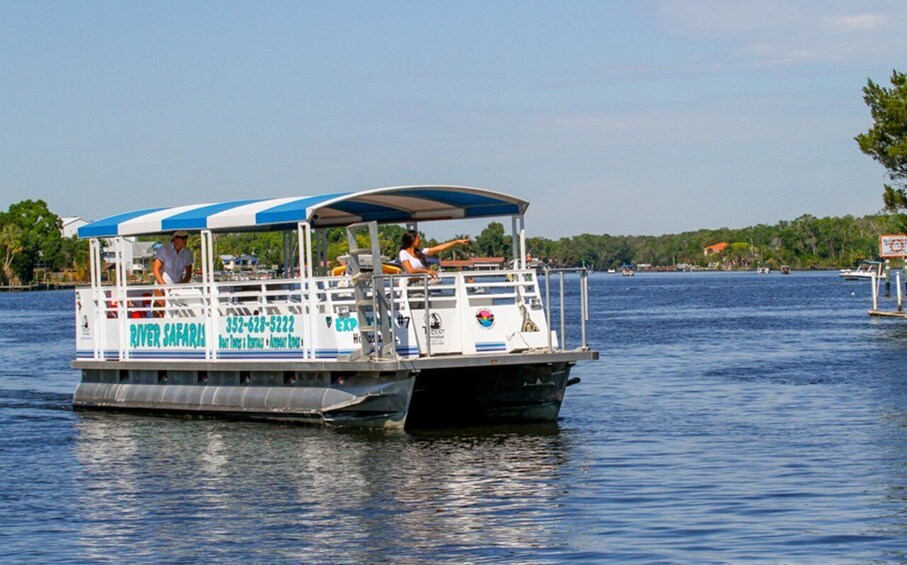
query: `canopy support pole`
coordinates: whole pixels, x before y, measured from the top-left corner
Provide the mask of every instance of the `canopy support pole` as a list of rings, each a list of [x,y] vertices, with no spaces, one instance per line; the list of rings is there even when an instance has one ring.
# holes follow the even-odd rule
[[[308,222],[298,222],[297,227],[297,232],[300,245],[299,264],[300,297],[303,302],[303,325],[304,329],[303,343],[303,353],[304,359],[315,360],[314,321],[316,309],[316,296],[317,290],[313,276],[312,245],[312,230]]]
[[[119,329],[118,344],[118,356],[119,360],[129,360],[129,353],[127,340],[128,330],[127,293],[126,289],[127,281],[125,258],[125,247],[128,242],[125,237],[117,237],[115,240],[115,262],[117,309],[116,308]]]
[[[524,216],[520,214],[519,219],[520,229],[519,238],[520,248],[521,268],[526,270],[527,266],[527,255],[526,242],[525,225]]]
[[[513,269],[525,269],[525,238],[524,219],[522,215],[514,215],[512,218],[512,239]]]
[[[217,359],[217,329],[219,325],[219,300],[217,288],[214,279],[214,250],[213,235],[210,230],[200,230],[200,247],[202,262],[202,273],[203,291],[205,296],[206,316],[205,358],[212,360]]]
[[[90,261],[90,274],[92,295],[92,299],[94,303],[94,331],[92,332],[93,342],[93,358],[97,360],[103,360],[104,326],[104,322],[105,316],[102,309],[105,302],[102,298],[101,291],[101,240],[94,238],[89,239]]]

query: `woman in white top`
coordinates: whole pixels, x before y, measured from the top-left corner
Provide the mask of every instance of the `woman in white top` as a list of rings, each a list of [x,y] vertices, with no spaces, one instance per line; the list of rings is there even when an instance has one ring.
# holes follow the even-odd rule
[[[465,245],[469,243],[469,239],[467,238],[452,240],[430,248],[422,248],[420,235],[415,231],[408,231],[403,234],[401,248],[399,254],[399,258],[401,265],[405,272],[412,274],[424,273],[428,274],[430,278],[439,278],[438,273],[428,268],[426,264],[428,256],[434,255],[457,245]]]

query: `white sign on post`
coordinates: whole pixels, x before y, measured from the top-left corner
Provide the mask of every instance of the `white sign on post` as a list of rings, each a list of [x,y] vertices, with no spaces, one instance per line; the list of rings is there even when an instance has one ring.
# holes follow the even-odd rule
[[[907,257],[907,235],[903,234],[896,235],[880,235],[880,256],[883,258],[888,258]]]

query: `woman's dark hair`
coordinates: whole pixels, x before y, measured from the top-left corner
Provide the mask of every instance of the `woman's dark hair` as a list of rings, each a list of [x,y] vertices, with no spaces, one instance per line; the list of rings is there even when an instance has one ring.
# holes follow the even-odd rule
[[[413,230],[406,230],[402,236],[401,249],[407,249],[413,246],[416,240],[419,236],[418,232]],[[426,258],[421,248],[414,248],[414,255],[425,264]]]

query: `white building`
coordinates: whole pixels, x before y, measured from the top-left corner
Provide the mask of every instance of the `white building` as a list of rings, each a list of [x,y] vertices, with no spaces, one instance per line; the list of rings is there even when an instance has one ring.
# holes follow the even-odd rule
[[[161,244],[156,242],[139,242],[133,237],[125,237],[127,244],[124,248],[124,261],[129,266],[127,270],[131,274],[151,272],[153,261],[156,255],[157,250]],[[109,265],[115,263],[116,255],[113,239],[106,239],[101,255],[104,263]]]
[[[80,217],[61,217],[62,226],[61,233],[63,238],[71,238],[77,236],[77,232],[78,228],[87,224],[88,222],[84,219]]]

